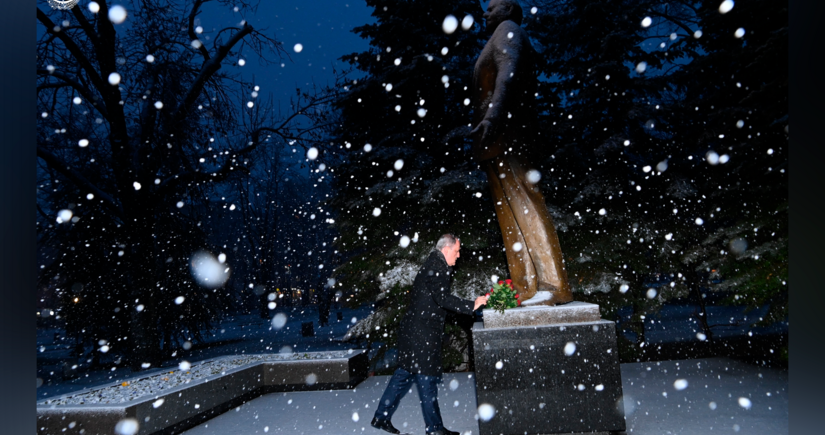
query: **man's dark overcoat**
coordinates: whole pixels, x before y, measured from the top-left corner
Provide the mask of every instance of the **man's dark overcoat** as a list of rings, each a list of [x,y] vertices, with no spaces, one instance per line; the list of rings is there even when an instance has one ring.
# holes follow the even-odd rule
[[[419,271],[414,281],[410,295],[410,303],[400,325],[398,343],[398,365],[409,372],[430,376],[442,376],[442,340],[447,310],[468,315],[473,315],[474,301],[465,300],[454,296],[450,293],[452,269],[448,266],[443,254],[436,250],[431,253]]]

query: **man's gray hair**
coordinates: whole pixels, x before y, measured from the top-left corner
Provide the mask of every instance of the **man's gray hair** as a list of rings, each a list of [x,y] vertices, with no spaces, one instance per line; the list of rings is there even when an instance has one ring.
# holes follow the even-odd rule
[[[448,233],[441,236],[438,240],[435,247],[436,250],[441,251],[445,247],[449,246],[453,246],[459,240],[454,234]]]

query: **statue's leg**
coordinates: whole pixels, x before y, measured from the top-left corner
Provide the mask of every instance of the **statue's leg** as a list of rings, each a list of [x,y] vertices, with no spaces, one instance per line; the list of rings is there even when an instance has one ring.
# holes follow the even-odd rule
[[[537,276],[533,262],[526,249],[517,252],[512,248],[517,242],[526,247],[526,242],[515,219],[507,198],[504,194],[498,168],[493,166],[492,161],[487,161],[482,164],[486,172],[491,191],[496,212],[503,238],[510,277],[513,282],[513,288],[520,293],[520,299],[526,300],[534,296],[537,291]]]
[[[526,242],[525,249],[529,254],[536,271],[538,282],[538,291],[550,291],[554,297],[545,304],[552,305],[573,301],[562,257],[562,252],[552,219],[547,209],[544,198],[537,185],[527,182],[527,172],[529,168],[516,157],[505,156],[494,160],[505,177],[500,179],[504,195],[508,200],[518,226]]]

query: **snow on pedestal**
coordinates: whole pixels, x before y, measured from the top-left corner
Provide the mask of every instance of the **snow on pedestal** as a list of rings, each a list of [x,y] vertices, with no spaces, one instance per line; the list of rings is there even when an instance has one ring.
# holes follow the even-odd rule
[[[598,305],[584,302],[575,301],[563,305],[551,306],[540,305],[534,306],[524,306],[506,310],[502,314],[492,309],[483,309],[484,329],[495,328],[524,326],[545,325],[563,323],[572,323],[592,321],[597,321],[601,319]]]

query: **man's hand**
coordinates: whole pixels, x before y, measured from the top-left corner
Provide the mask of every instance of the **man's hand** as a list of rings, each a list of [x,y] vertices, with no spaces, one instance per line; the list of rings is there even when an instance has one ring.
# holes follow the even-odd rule
[[[475,304],[473,309],[474,311],[476,310],[483,305],[487,305],[485,304],[487,303],[489,296],[484,295],[486,296],[480,296],[475,300]]]

